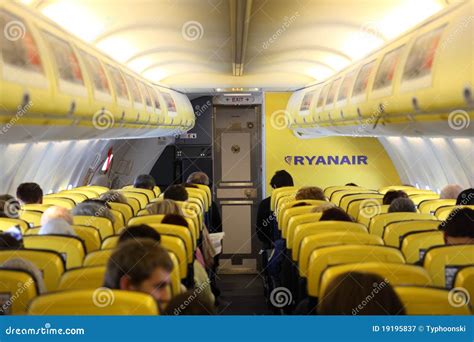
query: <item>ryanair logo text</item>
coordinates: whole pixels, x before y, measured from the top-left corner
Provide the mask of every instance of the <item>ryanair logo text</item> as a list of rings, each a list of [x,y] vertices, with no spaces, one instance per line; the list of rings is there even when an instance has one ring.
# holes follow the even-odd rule
[[[367,161],[368,157],[364,155],[355,155],[349,156],[345,155],[341,156],[333,155],[327,156],[287,156],[284,158],[286,163],[289,165],[302,165],[300,166],[310,165],[368,165]]]

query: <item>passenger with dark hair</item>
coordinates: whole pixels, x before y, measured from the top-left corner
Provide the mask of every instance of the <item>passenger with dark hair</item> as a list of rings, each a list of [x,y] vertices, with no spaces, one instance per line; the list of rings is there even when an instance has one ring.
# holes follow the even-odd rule
[[[42,204],[43,192],[41,188],[38,184],[34,183],[23,183],[18,186],[16,195],[21,204]]]
[[[369,273],[350,272],[337,277],[329,284],[327,293],[320,298],[317,307],[317,313],[320,315],[405,315],[405,310],[403,304],[388,280],[382,278],[378,275]]]
[[[310,186],[312,187],[304,187],[299,189],[296,194],[295,199],[298,200],[317,200],[326,201],[326,198],[322,189],[318,187],[314,186]]]
[[[350,183],[345,184],[345,186],[351,186],[358,187],[358,185],[354,183],[350,182]]]
[[[161,239],[161,234],[151,227],[145,224],[140,224],[142,225],[129,226],[124,229],[121,233],[118,240],[118,245],[124,242],[132,239],[136,240],[137,239],[150,239],[156,242],[156,243],[160,243]]]
[[[417,211],[416,207],[414,203],[411,199],[407,198],[400,197],[393,200],[388,209],[388,213],[401,212],[409,212],[416,213]]]
[[[467,208],[462,208],[458,209],[454,209],[445,221],[440,224],[439,229],[444,232],[444,237],[446,245],[457,245],[474,244],[474,210]]]
[[[187,201],[189,197],[185,187],[181,185],[172,185],[166,189],[163,195],[163,198],[178,201]]]
[[[195,288],[194,290],[185,292],[178,295],[172,298],[167,307],[163,315],[172,315],[176,316],[181,315],[215,315],[216,311],[214,305],[207,300],[203,297],[200,288]]]
[[[287,171],[283,170],[278,170],[280,171],[276,171],[274,175],[271,179],[270,184],[273,189],[277,189],[283,187],[295,186],[294,185],[293,179],[292,177]]]
[[[474,188],[468,188],[470,189],[463,190],[458,196],[456,200],[456,205],[474,205]]]
[[[141,175],[140,175],[135,178],[133,186],[136,188],[146,189],[150,190],[154,190],[154,188],[156,184],[154,179],[151,175],[147,174],[143,174]]]
[[[404,191],[400,190],[390,190],[388,191],[387,191],[383,198],[382,203],[384,205],[390,205],[393,201],[394,200],[398,198],[408,198],[408,196]]]
[[[165,224],[169,224],[183,226],[187,228],[188,228],[188,223],[184,217],[180,215],[174,214],[167,214],[163,219],[161,223]]]
[[[354,219],[349,215],[341,208],[337,207],[333,207],[327,209],[323,211],[321,217],[319,221],[337,221],[354,222]]]

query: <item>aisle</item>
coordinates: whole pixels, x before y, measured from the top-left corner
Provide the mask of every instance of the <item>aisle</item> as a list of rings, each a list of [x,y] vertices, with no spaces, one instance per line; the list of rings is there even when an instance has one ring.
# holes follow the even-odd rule
[[[220,304],[218,308],[218,313],[221,315],[270,315],[273,313],[269,310],[264,297],[264,292],[262,280],[257,274],[233,274],[231,275],[219,275],[218,285],[221,291]]]

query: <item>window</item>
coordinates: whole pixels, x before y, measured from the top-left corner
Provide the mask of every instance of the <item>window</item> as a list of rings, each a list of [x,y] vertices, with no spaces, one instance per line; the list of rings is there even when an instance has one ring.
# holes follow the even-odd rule
[[[161,110],[161,105],[160,103],[158,94],[156,90],[151,87],[147,86],[148,90],[152,97],[155,109],[159,111]]]
[[[333,103],[336,96],[336,93],[339,87],[339,86],[341,79],[342,78],[337,78],[339,79],[334,80],[331,85],[326,102],[326,105],[329,105]]]
[[[162,95],[167,105],[168,112],[172,112],[176,113],[177,112],[176,107],[175,101],[169,93],[162,93]]]
[[[342,101],[347,99],[349,95],[350,89],[352,88],[356,73],[356,70],[353,70],[345,75],[344,79],[339,90],[337,101]]]
[[[127,100],[129,99],[126,85],[122,75],[118,69],[114,67],[110,66],[106,66],[110,74],[112,80],[112,84],[114,87],[115,92],[117,97]]]
[[[134,102],[138,104],[142,103],[142,100],[139,89],[135,81],[130,75],[126,74],[125,75],[125,79],[130,92],[132,96]]]
[[[312,100],[314,96],[315,91],[311,91],[305,94],[301,103],[300,110],[301,112],[306,111],[308,111],[310,108]]]
[[[95,90],[106,93],[110,95],[111,93],[108,81],[103,67],[100,61],[96,57],[89,54],[81,50],[81,55],[84,61]]]
[[[151,107],[152,107],[152,103],[149,92],[148,92],[147,88],[143,82],[138,82],[139,87],[142,94],[145,100],[146,104],[146,106]]]
[[[326,84],[325,84],[320,93],[319,96],[318,100],[317,105],[318,108],[322,107],[323,104],[326,97],[328,93],[330,84],[328,83]]]
[[[360,70],[353,89],[352,98],[354,98],[354,97],[365,93],[367,89],[368,83],[369,78],[375,63],[375,61],[371,61],[363,66]]]
[[[404,46],[401,46],[385,54],[379,67],[374,81],[373,90],[381,89],[384,88],[389,87],[392,85],[395,74],[401,55],[402,50]]]

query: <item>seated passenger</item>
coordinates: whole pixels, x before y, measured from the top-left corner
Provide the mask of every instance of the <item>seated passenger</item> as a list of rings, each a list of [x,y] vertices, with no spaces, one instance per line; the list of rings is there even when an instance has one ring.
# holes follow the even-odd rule
[[[100,195],[99,199],[108,203],[109,202],[117,203],[128,204],[128,202],[125,196],[119,192],[118,191],[110,190]]]
[[[38,184],[34,183],[23,183],[18,186],[16,195],[21,204],[42,204],[43,192],[41,188]]]
[[[3,194],[5,195],[0,195],[0,217],[9,218],[15,218],[15,219],[19,218],[20,204],[16,199],[16,198],[8,194]]]
[[[200,292],[199,288],[193,290],[182,293],[172,298],[167,307],[163,315],[172,315],[176,316],[181,315],[215,315],[216,313],[214,305],[207,300],[201,295],[201,291]]]
[[[456,205],[474,205],[474,188],[470,188],[470,189],[463,190],[458,196],[456,201]]]
[[[161,241],[161,234],[151,227],[145,224],[140,224],[142,225],[129,226],[124,229],[121,233],[118,240],[118,244],[120,244],[131,239],[144,239],[148,238],[158,243]]]
[[[171,283],[170,275],[173,269],[173,263],[167,251],[155,242],[149,239],[133,239],[120,244],[111,256],[107,264],[104,280],[104,286],[112,289],[116,289],[141,292],[150,294],[156,301],[161,310],[169,301],[171,296],[169,287]]]
[[[416,207],[414,203],[411,199],[407,198],[397,198],[393,200],[388,209],[388,213],[401,212],[409,212],[416,213],[417,211]]]
[[[440,195],[440,199],[457,199],[457,198],[462,191],[463,189],[460,185],[456,184],[450,184],[448,185],[447,185],[441,190]]]
[[[153,202],[147,205],[146,208],[148,212],[152,215],[161,215],[174,214],[181,215],[183,214],[181,209],[179,205],[172,200],[166,199],[165,200]]]
[[[444,231],[444,237],[446,245],[457,245],[474,244],[474,210],[468,208],[454,209],[446,220],[440,224],[439,229]]]
[[[51,207],[50,207],[44,211],[41,217],[41,226],[43,226],[47,224],[50,220],[57,219],[61,219],[71,225],[73,224],[73,217],[69,209],[57,206],[53,206]]]
[[[311,187],[304,187],[298,190],[295,197],[296,200],[317,200],[326,201],[326,198],[322,189],[318,187],[313,186]]]
[[[32,275],[35,281],[39,294],[43,294],[43,293],[47,292],[43,278],[41,270],[35,265],[31,262],[22,258],[14,258],[8,260],[1,265],[1,267],[11,269],[16,269],[23,270],[27,272]]]
[[[115,220],[106,202],[98,200],[92,200],[90,199],[78,204],[73,208],[71,212],[73,216],[90,216],[101,217],[109,219],[113,223]]]
[[[408,196],[404,191],[400,190],[390,190],[384,195],[382,203],[384,205],[390,205],[393,201],[394,200],[398,198],[408,198]]]
[[[354,222],[354,219],[349,215],[342,209],[338,207],[332,207],[334,208],[330,208],[323,211],[321,217],[319,221],[339,221]]]
[[[331,202],[327,202],[327,203],[320,205],[319,205],[312,209],[312,212],[315,213],[319,212],[323,212],[329,209],[334,208],[338,208],[335,204]]]
[[[54,218],[56,219],[52,219],[48,220],[46,224],[42,225],[38,233],[38,235],[60,235],[73,236],[77,236],[74,230],[68,222],[61,218]]]
[[[317,306],[317,313],[320,315],[405,315],[404,305],[390,284],[379,276],[374,274],[366,273],[350,272],[336,277],[328,286],[329,290],[323,298],[319,298],[319,302]]]
[[[136,188],[146,189],[150,190],[154,190],[154,188],[156,184],[154,179],[151,175],[147,174],[143,174],[141,175],[140,175],[135,178],[133,186]]]
[[[178,201],[183,201],[183,202],[188,200],[188,194],[184,186],[180,185],[172,185],[166,189],[163,195],[163,198]]]

